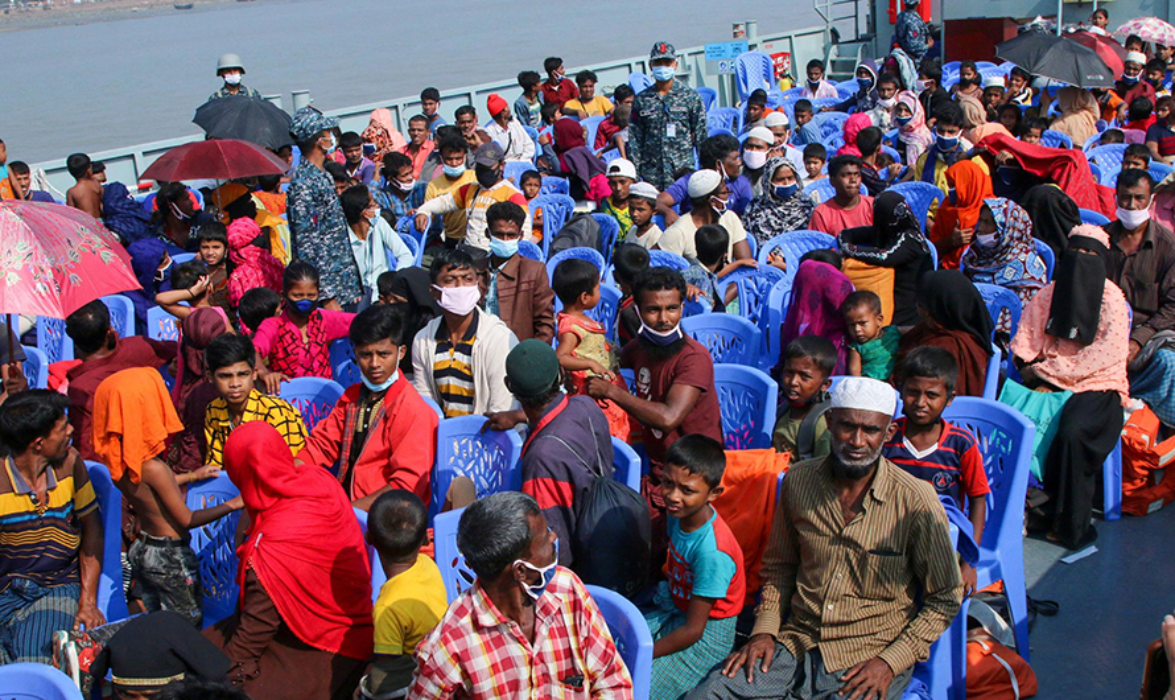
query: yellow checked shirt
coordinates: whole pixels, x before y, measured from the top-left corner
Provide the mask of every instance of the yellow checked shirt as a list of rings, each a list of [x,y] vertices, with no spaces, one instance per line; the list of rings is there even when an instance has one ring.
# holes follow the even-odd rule
[[[276,428],[295,456],[301,451],[305,444],[307,436],[305,425],[298,410],[283,399],[262,394],[258,389],[253,389],[246,401],[246,406],[240,423],[263,421]],[[233,426],[227,403],[223,398],[218,397],[209,404],[205,416],[205,435],[208,448],[206,463],[223,467],[223,451],[225,442],[235,426]]]

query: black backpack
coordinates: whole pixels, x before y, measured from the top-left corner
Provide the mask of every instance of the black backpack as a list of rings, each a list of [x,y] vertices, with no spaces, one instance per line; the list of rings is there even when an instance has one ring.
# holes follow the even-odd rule
[[[600,238],[600,228],[594,217],[589,213],[577,213],[572,215],[566,223],[554,236],[551,241],[549,255],[553,255],[564,250],[576,247],[582,247],[591,248],[599,252],[601,247]]]

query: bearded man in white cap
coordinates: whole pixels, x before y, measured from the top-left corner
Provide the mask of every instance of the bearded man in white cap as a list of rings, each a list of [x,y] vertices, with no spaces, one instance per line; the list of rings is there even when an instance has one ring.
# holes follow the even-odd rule
[[[948,628],[959,610],[962,586],[945,514],[930,484],[917,479],[881,456],[884,443],[894,434],[895,391],[886,382],[851,376],[834,388],[827,417],[831,443],[831,455],[793,465],[784,480],[770,540],[762,564],[763,589],[752,638],[686,698],[690,699],[809,698],[840,695],[866,700],[899,699],[911,677],[913,663],[928,658],[929,646]],[[921,589],[921,605],[913,596]]]
[[[737,261],[753,260],[745,231],[740,219],[730,208],[732,194],[728,183],[717,171],[705,169],[695,172],[689,178],[687,190],[691,206],[689,212],[683,214],[665,230],[658,243],[660,249],[678,254],[690,261],[697,259],[695,235],[699,228],[706,225],[716,224],[723,227],[729,236],[727,260],[731,263],[717,272],[720,277],[745,264]]]
[[[728,133],[721,133],[703,139],[697,152],[698,170],[712,170],[718,172],[726,181],[730,191],[728,206],[740,217],[754,197],[750,180],[742,172],[741,146],[738,139]],[[692,174],[685,174],[678,178],[662,191],[658,199],[657,213],[663,216],[667,225],[672,225],[680,215],[690,210],[690,196],[688,192],[688,184]]]

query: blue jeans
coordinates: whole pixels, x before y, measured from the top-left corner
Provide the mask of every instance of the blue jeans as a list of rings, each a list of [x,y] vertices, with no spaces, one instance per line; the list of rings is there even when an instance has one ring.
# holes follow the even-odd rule
[[[74,584],[46,587],[26,579],[14,578],[7,589],[0,594],[0,663],[30,662],[47,664],[51,662],[52,650],[52,636],[55,631],[71,629],[77,614],[80,585]]]

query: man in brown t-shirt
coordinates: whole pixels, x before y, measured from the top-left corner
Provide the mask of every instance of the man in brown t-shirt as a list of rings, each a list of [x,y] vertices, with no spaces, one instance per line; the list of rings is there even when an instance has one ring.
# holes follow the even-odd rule
[[[93,399],[99,384],[108,377],[124,369],[143,367],[159,368],[176,358],[177,343],[173,341],[156,341],[134,336],[121,339],[112,328],[108,307],[100,300],[95,300],[77,310],[66,319],[66,334],[73,340],[76,357],[83,362],[68,371],[68,395],[70,402],[69,418],[74,430],[75,445],[84,460],[95,460],[99,458],[93,450],[92,419]]]
[[[650,472],[643,488],[653,519],[654,547],[652,560],[659,569],[667,549],[666,514],[660,487],[663,459],[670,446],[683,435],[697,433],[723,442],[720,408],[714,382],[713,359],[706,348],[682,332],[680,324],[687,283],[678,271],[654,266],[641,273],[635,281],[633,294],[642,323],[640,334],[622,350],[621,366],[635,371],[637,395],[633,395],[600,377],[589,378],[588,391],[592,397],[613,400],[644,426],[644,442],[650,462]]]

